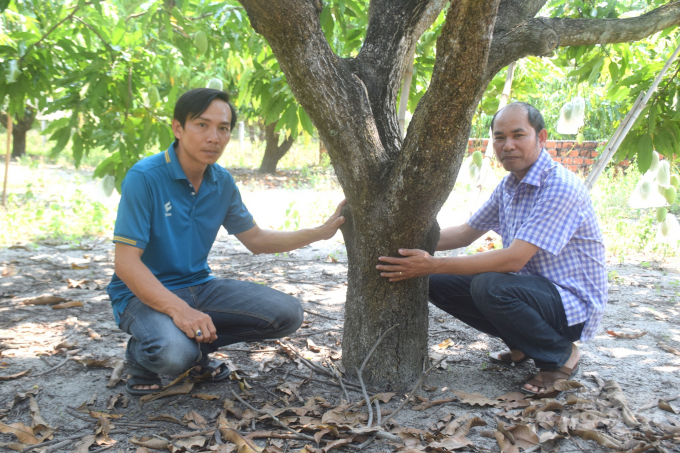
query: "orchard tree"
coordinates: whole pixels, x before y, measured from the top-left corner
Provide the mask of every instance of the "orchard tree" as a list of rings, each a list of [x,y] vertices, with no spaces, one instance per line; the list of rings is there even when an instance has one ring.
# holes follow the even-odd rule
[[[298,102],[308,113],[327,149],[348,203],[343,231],[349,262],[345,325],[343,343],[343,365],[354,373],[380,335],[393,325],[399,325],[382,341],[363,373],[373,383],[401,388],[419,376],[427,356],[427,277],[390,284],[375,268],[379,255],[397,256],[399,248],[423,249],[433,253],[440,232],[435,218],[451,190],[466,150],[472,117],[490,80],[509,63],[531,55],[548,55],[559,47],[580,46],[635,41],[680,23],[680,0],[663,5],[655,1],[647,13],[624,19],[580,19],[536,16],[547,2],[539,0],[463,0],[450,2],[436,47],[436,57],[428,90],[421,98],[403,140],[397,123],[396,104],[400,83],[416,43],[449,2],[441,0],[371,0],[364,42],[355,58],[340,58],[332,49],[319,22],[325,11],[320,0],[241,0],[254,29],[267,39]]]

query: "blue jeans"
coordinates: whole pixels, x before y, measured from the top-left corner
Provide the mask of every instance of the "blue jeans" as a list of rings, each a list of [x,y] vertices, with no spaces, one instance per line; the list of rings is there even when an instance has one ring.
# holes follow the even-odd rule
[[[497,273],[491,272],[468,276],[438,274],[430,275],[429,282],[429,298],[432,303],[472,327],[489,335],[500,338],[512,350],[519,350],[534,360],[537,367],[543,369],[558,369],[563,366],[571,355],[573,342],[579,339],[585,322],[569,327],[560,295],[551,280],[538,276]]]
[[[121,316],[120,328],[131,335],[127,347],[126,356],[131,368],[141,368],[157,374],[168,375],[177,375],[198,363],[204,355],[215,351],[220,347],[234,343],[284,337],[296,331],[303,321],[303,311],[299,301],[294,297],[255,283],[226,279],[213,279],[206,283],[171,291],[193,308],[210,315],[217,331],[217,340],[211,343],[198,343],[189,337],[174,324],[172,318],[151,308],[135,297],[131,299]]]

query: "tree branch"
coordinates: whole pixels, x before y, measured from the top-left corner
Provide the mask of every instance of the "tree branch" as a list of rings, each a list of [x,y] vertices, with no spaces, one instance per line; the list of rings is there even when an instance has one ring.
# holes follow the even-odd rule
[[[525,21],[534,17],[547,2],[547,0],[501,0],[499,7],[497,20],[495,26],[494,35],[511,29],[517,25]]]
[[[351,63],[352,69],[366,85],[373,113],[376,119],[382,144],[390,156],[401,152],[402,139],[396,115],[396,101],[401,81],[416,44],[423,32],[432,25],[448,1],[444,0],[373,0],[370,5],[368,27],[365,41],[356,59]]]
[[[671,26],[680,24],[680,1],[674,1],[637,17],[620,19],[583,19],[537,18],[527,20],[513,29],[495,34],[489,59],[488,75],[492,76],[511,62],[529,55],[541,56],[548,54],[558,47],[616,43],[637,41]]]
[[[51,27],[39,40],[34,43],[30,44],[26,49],[23,55],[21,56],[19,61],[21,61],[25,58],[28,53],[32,48],[37,46],[62,24],[72,18],[80,8],[80,5],[77,5],[70,14],[56,24]],[[83,5],[87,6],[92,4],[92,2],[88,2]]]
[[[401,211],[408,214],[395,219],[400,228],[416,231],[429,231],[434,221],[433,213],[438,212],[451,190],[455,179],[450,177],[460,166],[467,143],[472,115],[489,81],[484,76],[494,26],[500,0],[465,0],[451,3],[441,35],[437,42],[437,57],[428,92],[424,95],[415,112],[404,143],[404,148],[397,165],[392,169],[388,186],[391,192],[398,193],[401,187],[409,187],[408,200],[403,200],[398,197],[386,201],[391,205],[389,212]],[[432,181],[447,181],[447,184],[432,184]],[[411,248],[412,244],[403,244],[402,247]],[[428,175],[427,180],[423,179],[422,175]]]
[[[307,0],[239,0],[246,10],[254,29],[267,39],[296,98],[310,116],[328,150],[339,180],[376,181],[376,176],[388,158],[381,141],[371,108],[366,86],[352,71],[348,63],[340,58],[331,50],[322,31],[314,2]],[[358,199],[365,187],[345,187],[347,199]]]

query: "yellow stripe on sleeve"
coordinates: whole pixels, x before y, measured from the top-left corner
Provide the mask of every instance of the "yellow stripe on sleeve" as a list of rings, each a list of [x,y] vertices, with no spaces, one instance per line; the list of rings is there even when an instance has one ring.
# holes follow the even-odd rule
[[[166,149],[165,153],[166,163],[170,163],[171,161],[168,151]]]
[[[114,236],[113,239],[113,241],[117,241],[131,245],[133,245],[133,246],[137,244],[137,241],[133,240],[118,236]]]

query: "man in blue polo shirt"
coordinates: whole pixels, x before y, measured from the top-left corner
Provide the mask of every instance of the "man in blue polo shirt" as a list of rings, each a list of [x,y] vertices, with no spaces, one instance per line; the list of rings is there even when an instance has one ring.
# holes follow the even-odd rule
[[[133,166],[124,179],[115,228],[115,273],[108,289],[116,321],[120,328],[131,335],[126,352],[130,376],[127,383],[127,391],[135,396],[151,393],[160,389],[160,375],[177,375],[192,367],[195,376],[208,381],[220,381],[228,378],[230,371],[225,364],[207,356],[219,347],[233,343],[283,337],[297,331],[303,320],[302,308],[296,298],[251,282],[214,278],[207,263],[208,254],[221,225],[254,253],[273,253],[289,251],[333,236],[344,220],[340,215],[344,200],[328,221],[319,227],[289,232],[260,229],[243,203],[232,176],[216,163],[229,141],[231,131],[236,122],[236,113],[225,92],[209,89],[195,89],[181,96],[175,107],[172,125],[176,140],[166,151],[144,159]]]
[[[448,250],[467,246],[491,229],[502,237],[503,249],[459,257],[433,257],[421,250],[398,250],[405,258],[381,257],[380,261],[388,263],[376,266],[391,281],[430,275],[429,297],[431,302],[472,327],[503,340],[510,351],[489,354],[493,362],[511,365],[532,358],[540,372],[520,389],[526,393],[552,397],[557,391],[548,391],[557,381],[569,379],[577,372],[580,354],[574,342],[592,340],[602,319],[607,297],[607,278],[603,240],[588,193],[578,177],[551,159],[544,147],[547,137],[542,114],[528,103],[512,103],[497,113],[492,120],[493,144],[497,158],[510,174],[503,179],[489,199],[464,225],[442,229],[437,250]]]

